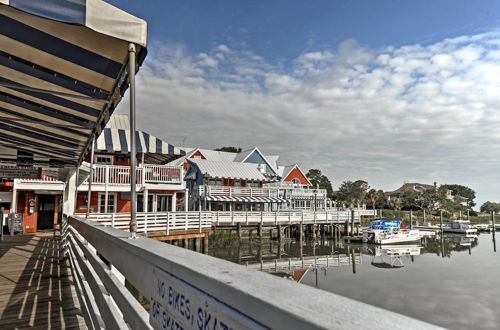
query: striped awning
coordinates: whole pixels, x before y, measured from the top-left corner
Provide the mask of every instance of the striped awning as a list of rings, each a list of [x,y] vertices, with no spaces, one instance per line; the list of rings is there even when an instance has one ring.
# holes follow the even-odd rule
[[[273,197],[246,197],[226,196],[203,196],[202,199],[204,199],[208,201],[229,202],[249,202],[256,203],[260,202],[269,203],[288,203],[291,201],[286,199]]]
[[[130,152],[130,141],[129,143],[130,134],[128,130],[111,128],[105,128],[95,143],[95,150],[110,153],[126,153]],[[148,153],[183,156],[185,152],[179,148],[172,145],[150,134],[140,131],[136,131],[136,152],[143,153]]]
[[[142,63],[146,54],[146,22],[130,15],[100,0],[50,0],[40,1],[0,0],[0,163],[43,166],[73,167],[79,164],[90,147],[94,136],[98,136],[128,87],[128,43],[136,43],[138,65]]]

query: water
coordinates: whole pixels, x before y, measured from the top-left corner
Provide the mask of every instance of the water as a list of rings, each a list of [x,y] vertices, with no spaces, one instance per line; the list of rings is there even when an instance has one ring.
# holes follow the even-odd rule
[[[209,250],[211,255],[299,281],[304,284],[316,287],[438,325],[452,329],[500,329],[500,252],[495,252],[496,246],[493,234],[484,233],[473,237],[450,235],[423,238],[419,244],[382,247],[371,245],[335,243],[331,240],[316,241],[306,240],[302,245],[294,240],[280,244],[276,241],[242,241],[240,245],[233,239],[213,239]]]

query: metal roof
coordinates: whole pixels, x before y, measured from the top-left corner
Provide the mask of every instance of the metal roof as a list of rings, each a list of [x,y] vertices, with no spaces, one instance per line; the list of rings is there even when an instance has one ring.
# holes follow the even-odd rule
[[[230,162],[226,163],[210,161],[201,159],[189,159],[188,161],[193,164],[197,166],[197,167],[201,173],[210,177],[219,178],[225,178],[249,180],[263,181],[267,181],[267,179],[259,170],[257,164],[241,163]]]
[[[13,0],[0,0],[0,163],[43,166],[74,167],[80,163],[91,145],[92,139],[100,133],[128,87],[128,51],[129,41],[137,44],[138,64],[141,64],[146,54],[146,23],[102,1],[94,0],[23,1]]]

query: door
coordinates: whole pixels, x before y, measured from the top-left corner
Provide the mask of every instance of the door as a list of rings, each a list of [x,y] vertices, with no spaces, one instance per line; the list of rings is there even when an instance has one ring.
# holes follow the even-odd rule
[[[172,196],[168,195],[156,195],[157,209],[156,211],[159,212],[163,212],[170,211],[171,205],[171,200]]]
[[[38,221],[37,228],[38,230],[49,229],[53,229],[54,224],[55,206],[55,195],[38,195]]]

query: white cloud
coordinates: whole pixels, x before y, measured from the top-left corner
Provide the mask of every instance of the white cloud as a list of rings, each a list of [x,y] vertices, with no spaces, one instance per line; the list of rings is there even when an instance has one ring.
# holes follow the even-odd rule
[[[189,146],[214,147],[229,145],[247,147],[258,146],[268,153],[279,154],[284,163],[299,162],[304,169],[319,167],[338,185],[342,180],[364,178],[377,188],[395,189],[405,180],[432,181],[468,184],[479,191],[480,198],[500,200],[495,180],[500,169],[500,115],[498,109],[500,102],[500,33],[492,33],[448,39],[432,45],[412,45],[379,49],[366,49],[353,40],[344,41],[335,49],[305,53],[293,60],[290,68],[274,64],[247,50],[234,50],[223,44],[196,55],[190,55],[182,45],[155,46],[140,73],[137,100],[140,127],[177,145],[185,138]]]

